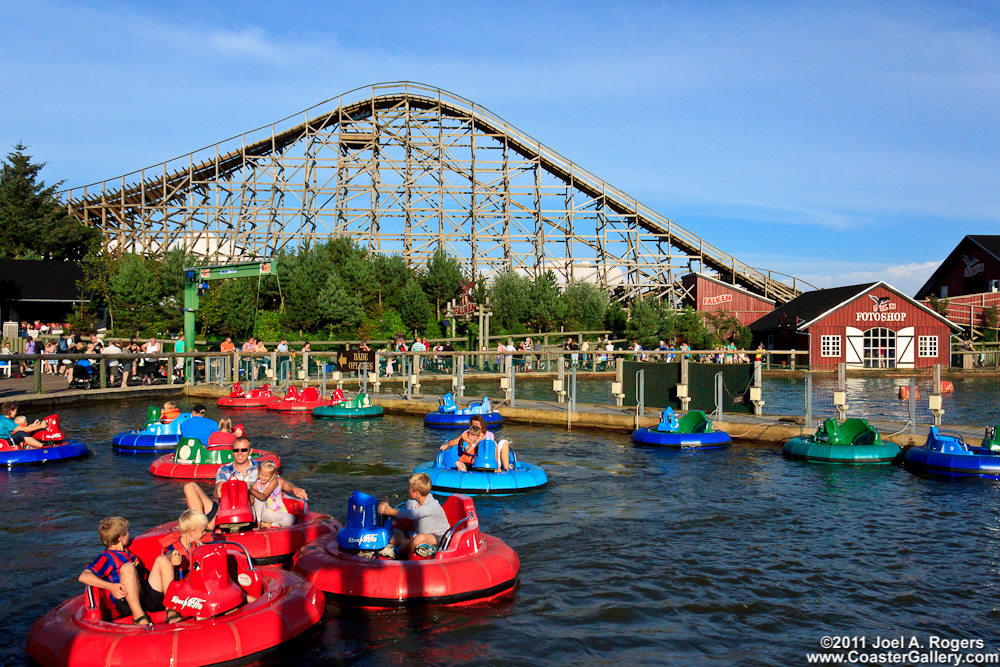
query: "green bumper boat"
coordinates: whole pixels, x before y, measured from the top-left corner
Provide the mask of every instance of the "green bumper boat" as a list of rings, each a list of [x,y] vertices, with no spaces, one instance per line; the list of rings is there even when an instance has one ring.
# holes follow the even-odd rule
[[[341,401],[339,403],[317,407],[312,412],[313,417],[331,419],[362,419],[383,417],[383,407],[372,404],[366,393],[359,393],[354,399]]]
[[[871,425],[865,419],[851,418],[839,424],[831,417],[818,427],[813,435],[796,437],[786,441],[782,453],[791,458],[803,459],[808,461],[845,464],[890,464],[899,454],[901,450],[895,443],[883,442],[877,428]]]

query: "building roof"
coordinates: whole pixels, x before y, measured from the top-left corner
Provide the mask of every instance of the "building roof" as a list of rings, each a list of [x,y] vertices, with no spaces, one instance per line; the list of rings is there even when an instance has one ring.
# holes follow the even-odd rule
[[[956,246],[925,283],[918,291],[915,296],[916,299],[923,299],[928,297],[934,290],[935,285],[940,281],[941,275],[947,267],[957,260],[960,249],[967,239],[1000,262],[1000,235],[967,235]]]
[[[775,300],[760,295],[751,291],[744,289],[715,277],[703,273],[695,272],[683,276],[682,279],[690,277],[700,278],[719,285],[731,290],[751,297],[766,303],[775,304]]]
[[[957,332],[963,329],[933,310],[909,297],[885,282],[878,282],[824,289],[804,293],[760,318],[750,325],[751,331],[782,329],[803,331],[828,314],[836,310],[876,287],[881,286],[891,291],[920,309],[932,315]]]
[[[77,283],[83,279],[83,274],[79,265],[74,262],[58,260],[20,260],[0,259],[0,300],[7,301],[36,302],[66,302],[91,301],[92,291],[82,297]]]

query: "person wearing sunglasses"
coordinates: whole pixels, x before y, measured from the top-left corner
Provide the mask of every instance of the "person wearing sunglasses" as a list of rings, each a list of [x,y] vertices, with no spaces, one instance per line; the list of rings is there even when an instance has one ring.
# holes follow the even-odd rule
[[[250,441],[245,437],[239,437],[232,443],[233,463],[221,465],[216,476],[213,497],[209,498],[197,482],[189,482],[184,487],[185,500],[188,508],[206,514],[209,520],[208,529],[214,529],[214,520],[218,507],[222,484],[233,477],[245,482],[248,488],[257,481],[259,472],[259,461],[251,458],[252,448]],[[280,479],[282,491],[304,500],[309,500],[306,491],[285,479]]]

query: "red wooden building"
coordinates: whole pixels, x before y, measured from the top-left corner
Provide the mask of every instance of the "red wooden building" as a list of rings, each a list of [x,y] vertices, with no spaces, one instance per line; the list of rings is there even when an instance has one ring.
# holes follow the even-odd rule
[[[970,235],[964,237],[916,294],[916,299],[927,302],[933,297],[940,299],[942,304],[947,304],[947,317],[952,321],[968,329],[972,333],[978,333],[979,328],[986,324],[986,309],[992,307],[1000,307],[1000,235]]]
[[[962,329],[926,306],[905,295],[883,281],[807,292],[769,313],[750,326],[754,339],[753,346],[763,342],[766,349],[785,349],[808,350],[810,366],[834,365],[843,361],[852,368],[921,368],[939,364],[948,365],[950,358],[950,337]]]
[[[683,306],[691,305],[698,312],[726,312],[735,316],[742,325],[747,326],[764,315],[774,310],[776,301],[764,298],[751,292],[706,275],[700,274],[687,274],[681,279],[685,294]]]

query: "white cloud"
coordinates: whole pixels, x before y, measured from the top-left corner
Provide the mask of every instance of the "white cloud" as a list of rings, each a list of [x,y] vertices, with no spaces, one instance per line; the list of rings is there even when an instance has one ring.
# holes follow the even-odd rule
[[[922,287],[933,271],[940,265],[941,261],[931,261],[883,266],[866,264],[862,267],[836,272],[813,274],[806,272],[800,272],[795,275],[821,288],[833,287],[879,281],[884,281],[906,294],[912,296]]]

